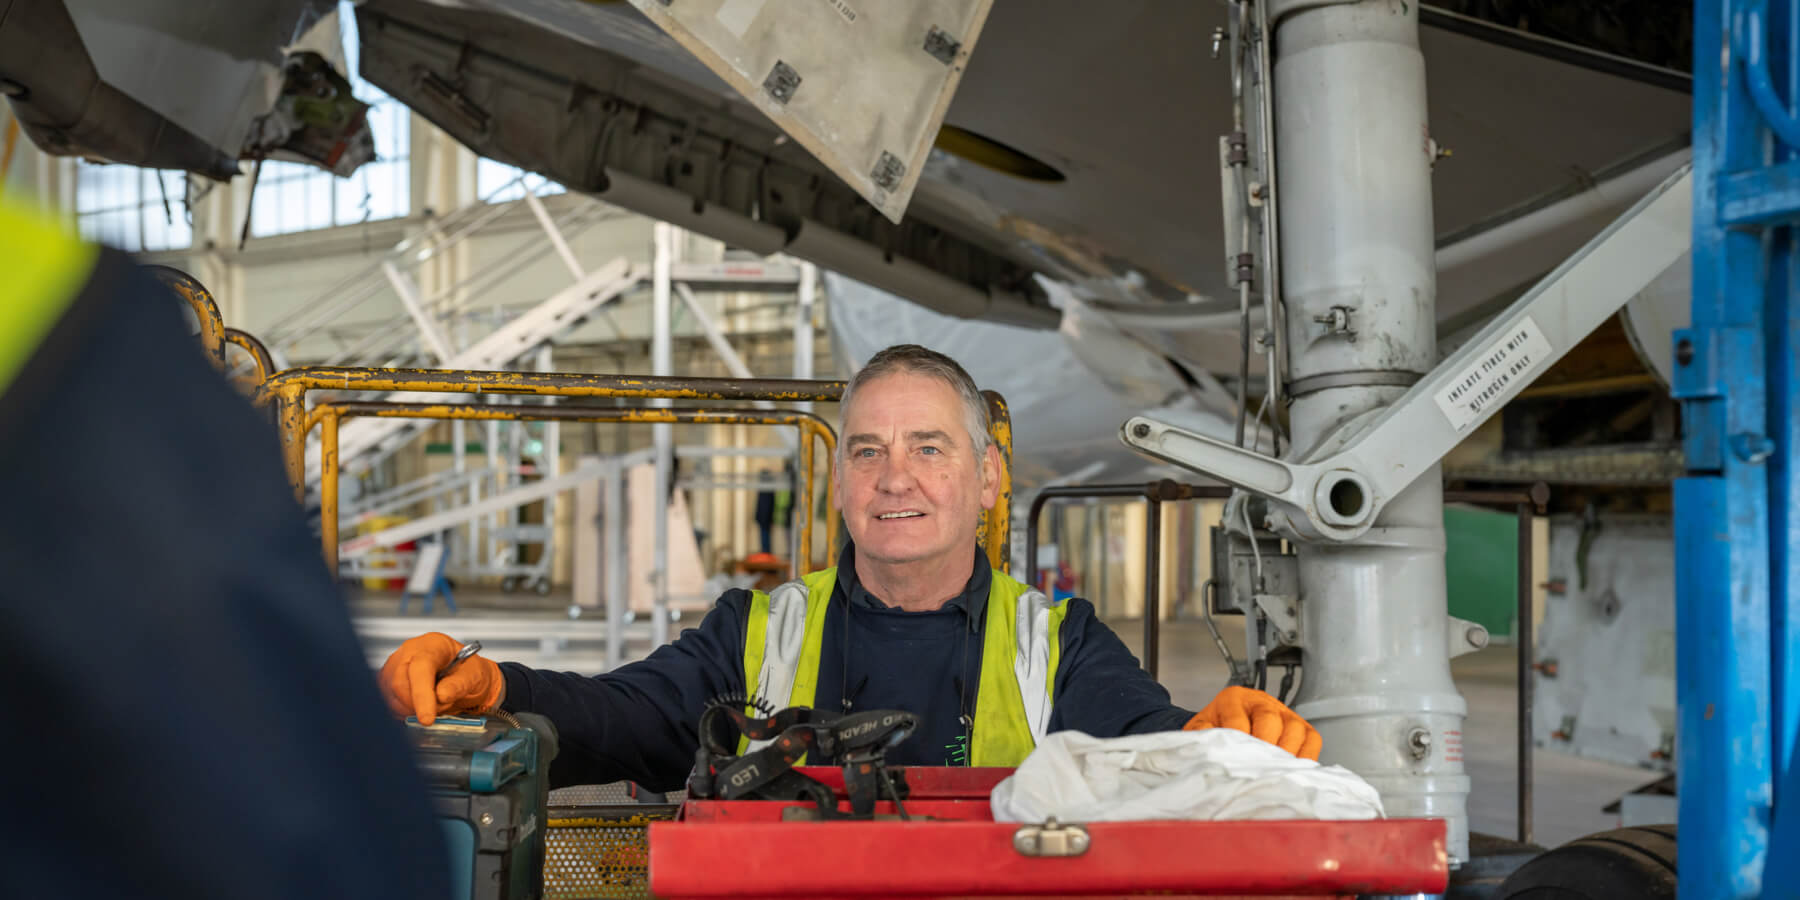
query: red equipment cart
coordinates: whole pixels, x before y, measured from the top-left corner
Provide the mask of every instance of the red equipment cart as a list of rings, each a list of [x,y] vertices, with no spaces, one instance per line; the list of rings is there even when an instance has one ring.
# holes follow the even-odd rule
[[[1360,894],[1441,894],[1448,884],[1445,825],[1441,820],[1173,822],[1169,821],[1025,825],[993,822],[988,793],[1011,769],[905,768],[910,794],[903,804],[912,821],[902,821],[893,801],[879,803],[876,821],[817,821],[809,804],[799,802],[689,800],[678,819],[649,825],[649,888],[659,898],[767,897],[1022,896],[1061,897],[1150,893],[1166,896],[1354,896]],[[798,770],[830,787],[845,801],[841,769],[809,767]]]

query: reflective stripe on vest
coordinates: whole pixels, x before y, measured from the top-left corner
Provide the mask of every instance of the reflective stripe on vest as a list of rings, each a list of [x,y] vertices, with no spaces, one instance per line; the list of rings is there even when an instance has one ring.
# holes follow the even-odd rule
[[[55,222],[17,204],[0,202],[0,247],[4,247],[7,266],[4,278],[0,278],[0,394],[4,394],[63,314],[90,274],[99,249],[60,228]]]
[[[992,574],[984,627],[982,663],[971,735],[970,764],[974,766],[1017,766],[1047,731],[1053,700],[1053,687],[1060,656],[1060,629],[1067,607],[996,570]],[[835,584],[836,568],[816,572],[766,593],[754,591],[746,632],[744,659],[745,684],[758,696],[778,706],[815,706],[825,613]],[[751,745],[740,742],[740,753]]]

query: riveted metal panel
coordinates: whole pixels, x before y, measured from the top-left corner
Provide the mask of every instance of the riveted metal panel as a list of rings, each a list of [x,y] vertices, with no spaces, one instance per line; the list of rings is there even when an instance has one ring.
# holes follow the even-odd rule
[[[911,0],[905,3],[846,0],[794,3],[761,0],[632,0],[633,4],[895,223],[902,218],[962,73],[988,15],[992,0]]]

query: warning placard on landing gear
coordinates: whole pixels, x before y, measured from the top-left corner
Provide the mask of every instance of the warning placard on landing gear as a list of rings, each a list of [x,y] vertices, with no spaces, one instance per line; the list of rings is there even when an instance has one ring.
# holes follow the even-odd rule
[[[1533,373],[1549,363],[1553,348],[1530,316],[1526,318],[1492,342],[1485,352],[1466,368],[1457,379],[1436,394],[1435,401],[1454,429],[1460,433],[1480,421],[1490,410],[1499,406],[1518,388],[1529,382]]]

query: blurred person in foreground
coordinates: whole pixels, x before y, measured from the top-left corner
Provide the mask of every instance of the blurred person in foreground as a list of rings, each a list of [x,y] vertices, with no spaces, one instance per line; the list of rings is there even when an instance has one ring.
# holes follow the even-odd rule
[[[11,814],[0,849],[6,896],[25,898],[443,898],[449,896],[448,859],[399,725],[385,714],[344,605],[282,473],[275,431],[208,363],[182,322],[178,298],[120,253],[84,242],[22,205],[0,199],[0,256],[9,262],[0,290],[0,678],[11,685],[12,733],[0,755],[0,790]]]

